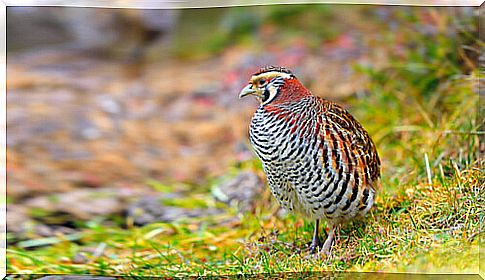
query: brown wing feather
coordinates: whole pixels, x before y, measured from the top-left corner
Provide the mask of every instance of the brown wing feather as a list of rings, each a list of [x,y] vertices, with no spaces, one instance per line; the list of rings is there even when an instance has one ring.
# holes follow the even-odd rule
[[[364,180],[370,183],[371,186],[375,189],[377,185],[376,183],[380,176],[380,160],[374,143],[368,133],[356,119],[346,110],[337,104],[325,100],[327,104],[326,105],[325,115],[328,122],[330,122],[337,134],[342,136],[345,144],[351,153],[353,163],[349,162],[348,164],[357,166],[365,176]]]

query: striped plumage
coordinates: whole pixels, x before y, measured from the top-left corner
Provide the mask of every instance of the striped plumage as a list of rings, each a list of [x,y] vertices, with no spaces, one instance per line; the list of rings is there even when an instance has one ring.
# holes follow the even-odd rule
[[[313,251],[321,245],[318,236],[319,219],[325,219],[330,230],[322,250],[328,254],[335,232],[335,227],[344,222],[357,216],[362,216],[372,207],[380,173],[380,163],[375,146],[368,134],[358,121],[344,109],[336,104],[311,94],[288,69],[277,67],[268,67],[262,69],[253,75],[248,86],[241,91],[240,97],[250,94],[255,95],[261,103],[252,119],[250,127],[250,141],[263,166],[272,193],[283,207],[316,221],[315,232],[311,247]]]

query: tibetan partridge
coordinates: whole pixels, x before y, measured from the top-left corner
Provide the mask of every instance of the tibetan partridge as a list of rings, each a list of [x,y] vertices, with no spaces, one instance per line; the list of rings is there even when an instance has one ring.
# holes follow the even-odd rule
[[[249,132],[250,142],[262,163],[271,192],[283,208],[301,215],[308,219],[315,220],[315,230],[310,248],[313,253],[322,246],[318,233],[319,219],[326,219],[329,230],[326,240],[323,245],[322,251],[329,254],[336,227],[349,220],[366,214],[373,204],[380,174],[380,161],[374,144],[367,132],[353,116],[339,105],[316,96],[306,89],[289,69],[270,66],[259,70],[250,79],[249,83],[240,93],[239,98],[252,94],[261,102],[252,119]]]

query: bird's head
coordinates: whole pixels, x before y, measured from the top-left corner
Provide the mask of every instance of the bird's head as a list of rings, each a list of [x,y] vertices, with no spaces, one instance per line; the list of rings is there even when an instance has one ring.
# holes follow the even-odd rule
[[[300,83],[292,72],[286,68],[270,66],[260,69],[259,71],[252,75],[247,86],[242,89],[239,95],[239,98],[249,95],[253,95],[259,100],[262,105],[268,104],[281,94],[283,88],[288,88],[287,97],[290,97],[292,92],[297,92],[302,88],[305,92],[307,91]]]

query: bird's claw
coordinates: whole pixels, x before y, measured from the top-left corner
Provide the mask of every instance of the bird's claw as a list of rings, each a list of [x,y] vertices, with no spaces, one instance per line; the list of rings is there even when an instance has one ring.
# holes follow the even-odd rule
[[[319,240],[317,241],[313,240],[309,246],[309,250],[311,254],[314,254],[320,252],[323,245]]]

